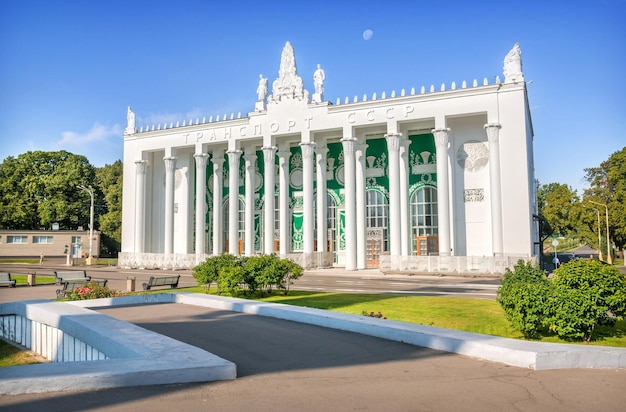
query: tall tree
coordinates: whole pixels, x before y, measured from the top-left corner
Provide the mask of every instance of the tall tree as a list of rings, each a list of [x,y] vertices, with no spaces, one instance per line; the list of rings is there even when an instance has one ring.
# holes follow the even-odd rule
[[[612,154],[609,159],[601,163],[599,167],[589,168],[585,169],[586,174],[585,178],[589,182],[590,186],[584,193],[584,200],[591,200],[607,206],[609,215],[609,230],[611,239],[615,244],[618,249],[623,249],[626,245],[626,146],[620,150]],[[604,209],[602,206],[594,206]]]
[[[49,229],[54,222],[59,223],[60,229],[73,229],[80,225],[87,225],[89,217],[90,198],[77,189],[77,185],[93,186],[95,182],[95,169],[84,156],[76,155],[66,151],[51,152],[31,151],[20,155],[16,158],[9,156],[0,165],[0,228],[9,229]]]
[[[540,186],[537,196],[540,215],[544,217],[548,222],[551,228],[558,234],[572,236],[576,236],[576,230],[577,224],[581,211],[580,201],[575,191],[568,185],[557,183],[551,183],[549,184]]]
[[[120,251],[121,237],[122,209],[122,193],[123,165],[120,159],[111,165],[106,165],[96,170],[97,184],[104,197],[105,203],[102,207],[102,213],[99,219],[99,230],[103,233],[102,246],[102,255],[114,255]]]

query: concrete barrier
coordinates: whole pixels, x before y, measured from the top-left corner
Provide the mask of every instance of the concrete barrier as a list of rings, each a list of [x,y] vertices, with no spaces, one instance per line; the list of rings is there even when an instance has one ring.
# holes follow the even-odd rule
[[[0,368],[0,395],[11,394],[61,391],[190,382],[203,382],[236,378],[236,365],[201,349],[192,346],[76,305],[59,302],[41,300],[14,302],[0,305],[1,329],[2,336],[17,342],[27,343],[29,349],[40,349],[42,354],[58,362],[4,368]],[[45,332],[34,335],[39,326],[32,327],[32,323],[45,326]],[[100,354],[94,359],[93,350]],[[71,352],[73,356],[67,357],[62,355]]]

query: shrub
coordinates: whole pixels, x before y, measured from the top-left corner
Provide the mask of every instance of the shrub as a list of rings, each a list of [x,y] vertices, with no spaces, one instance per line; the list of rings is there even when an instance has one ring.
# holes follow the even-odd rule
[[[193,270],[193,275],[199,286],[203,286],[208,294],[208,292],[212,283],[216,283],[219,290],[218,277],[221,269],[223,268],[240,265],[238,257],[228,254],[224,254],[208,258],[208,259],[204,262],[196,266]]]
[[[251,294],[260,291],[266,293],[271,293],[274,287],[283,290],[286,295],[292,280],[301,277],[304,271],[298,264],[288,259],[281,259],[274,255],[264,255],[248,257],[239,257],[232,255],[226,254],[212,257],[194,268],[193,275],[200,285],[204,285],[207,293],[211,284],[216,281],[219,294],[223,291],[233,295],[241,293]]]
[[[121,291],[110,289],[106,286],[101,286],[96,283],[91,283],[91,282],[83,287],[76,287],[73,291],[66,293],[66,298],[69,300],[83,300],[101,298],[108,298],[122,296],[125,294]]]
[[[550,292],[550,285],[543,270],[537,265],[530,262],[524,262],[520,260],[514,267],[514,272],[507,268],[497,295],[497,300],[505,312],[505,316],[514,328],[518,330],[527,338],[538,338],[541,327],[544,325],[548,299]]]
[[[553,286],[553,292],[549,301],[550,313],[546,320],[550,330],[556,333],[563,338],[581,338],[585,341],[591,341],[596,326],[614,326],[618,318],[626,316],[626,279],[616,267],[603,264],[598,261],[578,259],[569,262],[556,269],[552,280]]]

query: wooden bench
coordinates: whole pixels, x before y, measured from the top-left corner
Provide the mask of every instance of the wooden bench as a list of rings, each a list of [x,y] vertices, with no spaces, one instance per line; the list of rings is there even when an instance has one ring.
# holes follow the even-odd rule
[[[56,285],[60,285],[65,282],[78,281],[87,281],[91,280],[91,277],[86,275],[86,273],[83,269],[83,271],[55,271],[54,273],[56,280]]]
[[[5,273],[0,273],[0,286],[16,287],[16,280],[12,280],[11,277],[10,273],[3,272]]]
[[[149,290],[153,287],[160,286],[168,286],[168,285],[172,288],[177,288],[180,276],[181,275],[175,275],[171,276],[150,277],[148,282],[142,284],[144,290]]]
[[[108,279],[98,280],[85,280],[79,279],[77,280],[70,280],[62,282],[63,288],[56,291],[57,298],[64,298],[68,292],[72,292],[75,288],[80,287],[85,287],[90,284],[97,285],[102,287],[106,286]]]

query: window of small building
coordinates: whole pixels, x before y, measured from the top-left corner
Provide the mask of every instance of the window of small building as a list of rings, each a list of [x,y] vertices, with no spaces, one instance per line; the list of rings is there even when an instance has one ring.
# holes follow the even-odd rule
[[[73,244],[77,244],[82,243],[82,241],[81,236],[72,236],[71,239],[71,243]]]
[[[16,244],[26,244],[27,242],[27,236],[22,236],[11,235],[7,236],[7,243]]]
[[[33,243],[36,244],[52,244],[53,242],[53,236],[33,236]]]

